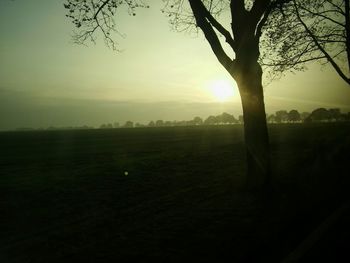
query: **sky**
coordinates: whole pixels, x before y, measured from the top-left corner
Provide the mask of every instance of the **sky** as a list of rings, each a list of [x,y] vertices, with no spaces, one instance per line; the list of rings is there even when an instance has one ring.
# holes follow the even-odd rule
[[[128,120],[143,123],[158,119],[169,120],[188,120],[196,116],[204,118],[210,115],[217,115],[225,111],[238,116],[242,111],[239,94],[234,82],[219,63],[202,35],[196,36],[171,30],[168,20],[161,12],[162,1],[151,1],[151,9],[139,10],[136,16],[129,16],[125,13],[117,13],[116,21],[120,32],[124,33],[126,38],[116,38],[120,52],[114,51],[105,46],[102,38],[98,39],[96,44],[88,43],[88,46],[77,45],[72,42],[73,24],[65,17],[66,11],[63,6],[63,1],[31,0],[0,0],[0,130],[14,129],[20,127],[78,126],[83,125],[98,126],[103,123],[112,122],[123,123]],[[309,65],[309,70],[293,74],[289,73],[281,79],[264,86],[266,111],[271,114],[280,109],[306,111],[311,111],[318,107],[339,108],[344,112],[350,111],[350,87],[342,81],[332,68],[315,63]],[[224,88],[224,94],[216,92],[220,87]]]

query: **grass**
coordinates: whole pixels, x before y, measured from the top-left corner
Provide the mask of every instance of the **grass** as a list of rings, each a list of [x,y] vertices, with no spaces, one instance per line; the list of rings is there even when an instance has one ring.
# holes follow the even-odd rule
[[[245,192],[244,187],[245,157],[242,126],[188,127],[67,131],[19,132],[5,132],[0,134],[0,262],[94,262],[98,261],[121,262],[180,261],[209,262],[229,258],[234,262],[278,262],[325,217],[345,199],[349,183],[347,176],[347,158],[350,147],[350,124],[332,124],[270,125],[270,132],[273,169],[274,193],[272,199],[267,200],[258,193]]]

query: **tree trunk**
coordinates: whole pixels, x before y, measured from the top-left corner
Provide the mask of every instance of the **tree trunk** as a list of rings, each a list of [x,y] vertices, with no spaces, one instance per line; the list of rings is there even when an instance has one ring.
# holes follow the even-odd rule
[[[257,62],[241,65],[243,66],[237,65],[238,71],[240,73],[235,72],[234,77],[237,83],[240,92],[243,110],[245,142],[247,157],[247,185],[249,189],[265,189],[269,186],[271,173],[270,160],[269,140],[266,119],[262,81],[262,71],[261,67]]]

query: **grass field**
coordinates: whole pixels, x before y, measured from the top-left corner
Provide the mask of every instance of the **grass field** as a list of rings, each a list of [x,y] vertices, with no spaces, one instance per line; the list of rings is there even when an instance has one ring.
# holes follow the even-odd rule
[[[0,262],[162,262],[217,262],[228,257],[233,262],[278,262],[286,255],[321,221],[348,197],[349,179],[347,175],[350,145],[350,123],[331,123],[327,124],[313,124],[273,125],[269,127],[271,142],[274,194],[269,198],[244,190],[245,156],[242,125],[228,126],[153,128],[98,130],[11,132],[0,132]]]

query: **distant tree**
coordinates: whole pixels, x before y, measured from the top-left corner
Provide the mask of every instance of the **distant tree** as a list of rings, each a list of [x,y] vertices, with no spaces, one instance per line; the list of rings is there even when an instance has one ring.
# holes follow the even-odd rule
[[[113,127],[114,128],[119,128],[120,127],[119,122],[114,122]]]
[[[269,116],[268,114],[267,121],[269,123],[275,123],[276,121],[276,116],[274,114],[270,114]]]
[[[324,108],[317,108],[319,109],[315,109],[308,118],[310,118],[311,121],[326,121],[330,119],[330,114],[328,110]]]
[[[211,115],[212,116],[207,117],[207,118],[204,122],[205,125],[214,125],[218,123],[218,121],[216,117]]]
[[[133,128],[134,127],[134,123],[131,121],[126,121],[126,123],[122,126],[125,128]]]
[[[275,116],[276,116],[275,119],[277,123],[286,122],[288,121],[288,112],[285,110],[279,110],[281,111],[276,111]]]
[[[155,125],[154,121],[150,121],[147,126],[150,127],[154,127]]]
[[[273,74],[282,73],[287,70],[305,70],[307,62],[318,60],[322,64],[330,64],[341,78],[350,85],[350,15],[349,0],[289,0],[280,10],[272,13],[269,18],[268,24],[274,24],[265,31],[266,35],[267,43],[271,48],[263,50],[263,64],[268,66]]]
[[[187,126],[187,121],[183,120],[182,121],[178,121],[177,124],[177,126]]]
[[[185,126],[194,126],[195,125],[193,120],[189,120],[185,121]]]
[[[302,112],[300,115],[302,121],[303,121],[312,113],[306,112]]]
[[[329,114],[329,118],[333,121],[337,121],[341,119],[341,113],[339,108],[333,108],[328,110]]]
[[[171,127],[169,126],[173,126],[173,122],[171,121],[165,121],[164,124],[164,126]]]
[[[233,115],[229,114],[225,112],[220,115],[216,116],[217,122],[219,123],[228,124],[232,124],[236,122],[237,122]]]
[[[288,112],[288,121],[292,122],[296,122],[301,120],[300,113],[296,110],[292,110]]]
[[[194,125],[202,125],[203,123],[203,119],[197,116],[195,117],[194,117],[193,121]]]
[[[155,124],[155,126],[160,127],[164,126],[164,124],[163,120],[157,120]]]
[[[102,124],[100,127],[100,129],[109,129],[113,128],[113,125],[110,123],[106,123],[108,124]]]

